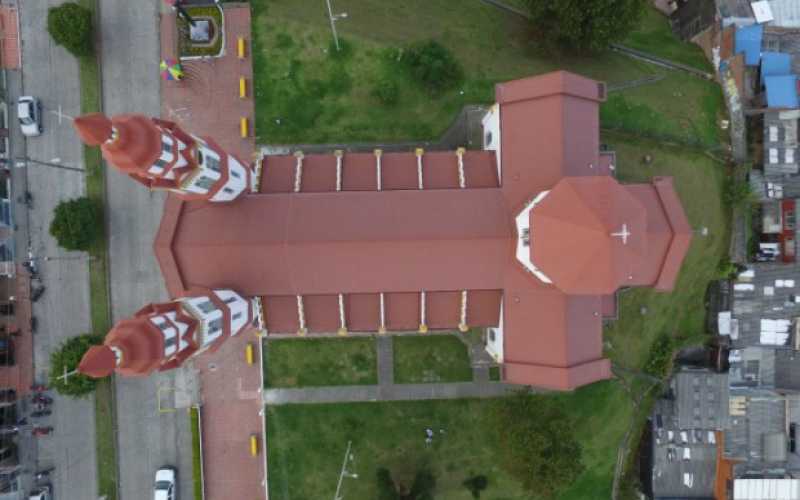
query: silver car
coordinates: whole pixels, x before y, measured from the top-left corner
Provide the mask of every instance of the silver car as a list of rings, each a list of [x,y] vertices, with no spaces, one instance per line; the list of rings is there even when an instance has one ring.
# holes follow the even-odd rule
[[[41,135],[43,131],[41,103],[38,98],[30,96],[23,96],[18,99],[17,108],[17,114],[23,136],[33,137]]]

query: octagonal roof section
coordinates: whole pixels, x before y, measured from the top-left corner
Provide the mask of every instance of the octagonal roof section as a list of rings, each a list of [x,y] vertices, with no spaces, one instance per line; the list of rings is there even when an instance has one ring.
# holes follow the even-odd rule
[[[613,293],[619,288],[633,282],[635,273],[647,251],[646,212],[640,201],[614,179],[608,176],[591,177],[568,177],[560,181],[541,202],[531,208],[530,254],[532,262],[548,276],[559,290],[570,295],[594,294],[601,295]]]

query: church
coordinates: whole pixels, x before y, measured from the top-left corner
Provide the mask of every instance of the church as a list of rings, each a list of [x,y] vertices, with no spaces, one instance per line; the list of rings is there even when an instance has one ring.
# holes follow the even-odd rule
[[[178,366],[191,356],[218,348],[228,337],[256,329],[269,333],[327,333],[374,332],[487,329],[486,349],[501,365],[504,382],[567,391],[612,376],[610,361],[603,356],[602,321],[616,315],[617,291],[629,287],[650,287],[667,292],[673,289],[693,234],[671,178],[657,177],[644,184],[622,184],[615,179],[615,154],[600,147],[599,107],[606,97],[605,84],[563,71],[498,84],[495,103],[483,118],[483,142],[481,150],[385,152],[381,150],[264,156],[252,165],[222,150],[211,138],[195,136],[170,122],[136,115],[86,115],[73,121],[82,142],[100,147],[107,162],[149,188],[169,191],[154,248],[172,302],[149,305],[112,328],[102,345],[89,350],[78,369],[89,376],[141,375]]]

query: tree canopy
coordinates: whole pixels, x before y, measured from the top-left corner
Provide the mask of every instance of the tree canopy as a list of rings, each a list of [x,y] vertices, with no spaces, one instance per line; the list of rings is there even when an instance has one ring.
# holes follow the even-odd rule
[[[624,39],[638,23],[646,5],[644,0],[526,0],[528,11],[531,15],[534,28],[543,41],[555,43],[565,48],[578,51],[599,51],[607,48],[609,44]]]
[[[506,470],[524,485],[526,489],[542,498],[552,498],[577,478],[584,470],[581,445],[576,438],[572,420],[555,397],[521,391],[507,397],[496,400],[490,412],[491,425],[496,432],[497,455]]]
[[[50,358],[50,386],[62,395],[74,397],[82,397],[95,390],[97,380],[81,374],[72,374],[65,380],[63,376],[65,372],[69,373],[75,370],[83,356],[91,346],[101,344],[103,339],[98,335],[85,334],[73,337],[64,342],[57,350],[52,352]]]
[[[48,31],[55,42],[77,57],[91,55],[93,51],[93,36],[92,11],[74,2],[68,2],[48,9],[47,24]]]
[[[68,250],[88,250],[103,237],[103,219],[102,210],[98,203],[86,197],[82,197],[62,202],[56,207],[54,217],[50,226],[50,233],[57,241],[60,246]]]

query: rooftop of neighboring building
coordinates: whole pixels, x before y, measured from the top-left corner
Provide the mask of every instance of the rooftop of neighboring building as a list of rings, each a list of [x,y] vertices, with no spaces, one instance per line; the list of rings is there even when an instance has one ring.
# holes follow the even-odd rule
[[[786,455],[774,444],[781,439],[786,443],[786,407],[784,399],[767,390],[749,389],[744,390],[732,389],[730,400],[730,426],[725,431],[725,453],[727,457],[745,461],[737,467],[737,476],[743,470],[751,470],[764,466],[779,466],[786,461]],[[782,439],[777,437],[783,435]]]
[[[784,342],[784,336],[772,336],[769,331],[786,331],[790,329],[786,322],[790,323],[796,316],[800,316],[800,304],[794,301],[795,295],[800,295],[800,266],[770,262],[749,264],[747,271],[741,273],[733,285],[731,340],[733,348],[740,349],[749,346],[769,345],[774,346],[788,346],[789,338]],[[780,325],[773,323],[779,321]]]
[[[714,373],[708,370],[686,369],[676,373],[671,382],[671,391],[656,402],[652,420],[652,491],[654,499],[671,498],[713,498],[718,454],[717,429],[727,424],[727,374]],[[698,408],[702,416],[701,421],[696,420]]]

